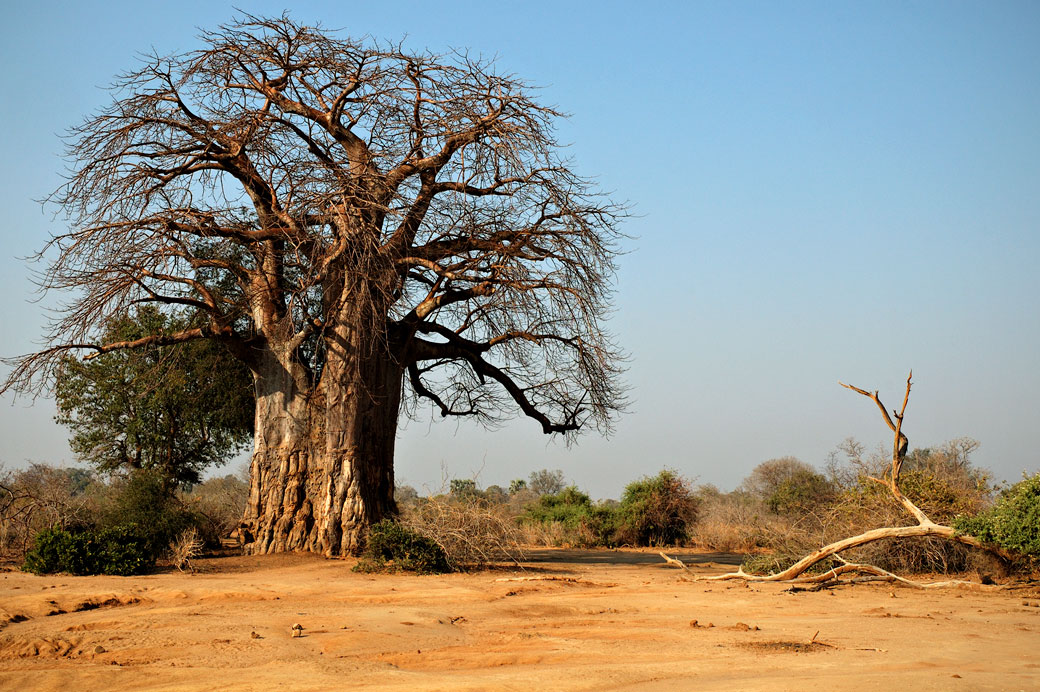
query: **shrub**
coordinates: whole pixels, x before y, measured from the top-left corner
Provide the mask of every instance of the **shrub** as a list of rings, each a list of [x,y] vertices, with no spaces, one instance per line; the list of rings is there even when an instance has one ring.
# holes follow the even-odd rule
[[[698,504],[688,481],[670,470],[662,470],[657,476],[644,478],[627,485],[617,512],[617,541],[639,545],[652,546],[683,543],[688,540],[691,529],[697,518]]]
[[[79,562],[79,558],[75,554],[77,550],[77,542],[69,531],[56,527],[39,531],[36,536],[32,547],[26,554],[22,569],[38,575],[63,571],[73,571],[67,567],[72,563]]]
[[[803,514],[831,501],[836,494],[834,486],[826,477],[810,469],[796,469],[779,483],[766,500],[766,506],[775,514]]]
[[[555,493],[541,495],[537,502],[528,505],[522,518],[524,521],[544,523],[559,522],[570,528],[576,528],[583,517],[587,516],[593,507],[590,496],[580,490],[575,486],[569,486]]]
[[[958,518],[953,524],[957,530],[993,544],[1027,558],[1034,564],[1040,563],[1040,473],[1019,482],[1003,492],[993,507],[974,516]]]
[[[494,504],[478,496],[456,498],[448,495],[421,499],[410,507],[401,520],[406,527],[436,543],[443,551],[451,569],[480,568],[499,561],[521,562],[523,558],[516,521],[505,506]]]
[[[181,572],[187,567],[193,575],[195,571],[192,560],[201,554],[204,544],[196,528],[189,528],[171,542],[168,553],[170,563]]]
[[[187,530],[193,528],[205,532],[207,524],[202,517],[190,511],[174,493],[167,480],[154,471],[143,470],[134,473],[119,482],[115,488],[116,494],[107,507],[103,510],[100,524],[106,526],[131,525],[145,542],[148,555],[155,557],[163,554],[174,540]],[[211,532],[206,536],[210,544],[215,540]]]
[[[544,541],[556,545],[570,545],[584,547],[614,545],[617,531],[617,518],[615,510],[607,506],[594,504],[589,496],[574,486],[569,486],[553,494],[542,495],[537,501],[527,505],[519,520],[529,526],[541,526]]]
[[[33,547],[27,554],[23,569],[36,574],[66,572],[76,575],[88,575],[103,574],[125,576],[142,572],[154,565],[155,554],[148,551],[146,542],[133,526],[121,526],[99,530],[87,529],[72,531],[55,527],[38,533]]]
[[[384,520],[371,527],[362,559],[354,569],[358,571],[412,571],[420,574],[443,573],[451,571],[445,552],[436,542],[401,524],[390,520]]]

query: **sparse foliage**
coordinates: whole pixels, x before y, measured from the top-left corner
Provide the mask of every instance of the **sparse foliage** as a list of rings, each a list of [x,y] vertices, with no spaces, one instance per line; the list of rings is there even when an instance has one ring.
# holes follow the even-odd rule
[[[249,488],[248,482],[237,475],[225,475],[227,476],[210,478],[178,494],[178,498],[185,508],[198,520],[201,538],[207,543],[217,546],[220,538],[227,537],[238,528],[248,500]]]
[[[400,508],[417,500],[419,496],[418,491],[413,487],[409,485],[395,485],[394,497],[396,503]]]
[[[538,495],[552,495],[557,494],[564,490],[567,486],[563,471],[559,469],[551,470],[545,469],[530,473],[529,479],[526,483],[526,487],[534,493]]]
[[[619,376],[623,358],[602,325],[610,307],[619,222],[626,210],[605,198],[560,155],[553,127],[561,113],[538,102],[531,87],[462,52],[445,56],[350,38],[280,17],[243,17],[201,36],[201,48],[182,55],[148,57],[115,84],[112,103],[76,127],[68,140],[69,180],[50,200],[68,214],[69,229],[47,243],[42,288],[70,296],[42,351],[17,359],[5,387],[33,390],[49,383],[68,354],[87,348],[91,356],[122,350],[215,339],[248,367],[255,378],[256,429],[246,536],[251,552],[301,550],[342,555],[359,549],[370,525],[396,512],[392,463],[398,416],[428,406],[441,415],[470,417],[491,424],[520,412],[546,433],[572,436],[587,426],[607,430],[624,403]],[[140,303],[194,311],[191,323],[129,339],[106,339],[107,321]]]
[[[177,536],[170,545],[168,552],[170,563],[180,571],[187,569],[194,574],[195,568],[191,561],[202,553],[204,543],[195,527],[190,527]]]
[[[699,500],[698,519],[691,530],[691,539],[698,547],[718,551],[751,553],[774,544],[777,536],[793,530],[790,519],[777,516],[770,512],[761,499],[748,493],[739,491],[724,493],[714,488],[708,491],[701,490],[696,493]]]
[[[485,567],[492,563],[506,561],[517,563],[522,560],[523,554],[515,521],[503,506],[491,504],[479,496],[465,495],[458,497],[450,495],[419,499],[402,518],[402,525],[432,541],[441,548],[450,567],[455,570]]]
[[[97,512],[100,484],[91,472],[80,469],[60,468],[34,463],[23,471],[0,473],[0,554],[10,553],[17,557],[25,553],[38,532],[53,527],[60,529],[91,524]]]

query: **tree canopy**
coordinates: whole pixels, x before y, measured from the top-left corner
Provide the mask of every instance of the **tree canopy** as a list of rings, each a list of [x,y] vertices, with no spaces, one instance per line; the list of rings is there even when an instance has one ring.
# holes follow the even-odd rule
[[[222,463],[252,439],[254,407],[251,378],[247,369],[213,341],[195,341],[175,346],[149,346],[138,349],[114,351],[88,361],[66,358],[56,379],[55,394],[58,406],[57,421],[71,429],[70,447],[82,459],[102,471],[151,469],[170,483],[197,483],[205,467]],[[168,316],[151,306],[143,306],[133,314],[110,319],[104,337],[108,342],[136,340],[150,334],[183,330],[186,320]]]
[[[206,339],[217,340],[253,372],[257,405],[251,501],[246,520],[257,534],[255,549],[357,550],[365,528],[394,511],[392,462],[398,415],[428,405],[443,416],[467,416],[491,425],[518,413],[533,419],[544,433],[570,436],[591,426],[606,431],[623,405],[622,355],[603,325],[610,313],[622,206],[609,200],[563,158],[553,129],[561,112],[536,100],[534,89],[485,60],[459,52],[443,55],[347,36],[281,18],[242,17],[202,36],[202,48],[180,55],[151,57],[117,80],[111,104],[73,129],[68,139],[69,179],[50,199],[68,214],[69,229],[53,238],[41,253],[43,289],[74,294],[48,336],[50,347],[19,359],[6,387],[32,389],[48,383],[67,352],[85,349],[97,354]],[[180,328],[112,341],[105,332],[108,319],[142,303],[194,311],[198,318]]]

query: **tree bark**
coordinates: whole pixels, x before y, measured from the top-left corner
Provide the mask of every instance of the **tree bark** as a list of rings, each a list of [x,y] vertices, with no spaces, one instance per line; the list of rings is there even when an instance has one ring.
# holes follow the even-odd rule
[[[320,470],[321,448],[319,444],[323,412],[315,395],[306,384],[306,375],[287,358],[279,358],[273,353],[264,353],[254,371],[256,406],[254,449],[250,473],[250,494],[240,535],[247,551],[251,553],[315,550],[316,538],[313,499],[321,478]]]
[[[380,331],[376,339],[361,337],[372,332],[358,326],[345,328],[331,340],[322,380],[325,388],[324,485],[320,496],[324,505],[320,508],[319,527],[323,552],[334,555],[355,554],[362,549],[367,528],[380,520],[398,514],[394,498],[394,453],[400,408],[403,368],[389,351]]]
[[[366,530],[375,522],[395,515],[393,462],[404,369],[389,349],[383,330],[373,330],[358,314],[344,319],[327,340],[329,346],[317,386],[308,386],[310,375],[288,355],[282,359],[271,353],[257,369],[256,438],[252,463],[250,498],[241,532],[247,551],[254,554],[302,550],[331,555],[355,554],[363,548]]]

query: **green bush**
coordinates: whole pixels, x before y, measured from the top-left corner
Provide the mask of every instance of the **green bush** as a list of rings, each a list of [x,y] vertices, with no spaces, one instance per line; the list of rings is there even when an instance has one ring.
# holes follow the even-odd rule
[[[156,555],[147,550],[147,543],[133,526],[120,526],[106,529],[95,530],[91,529],[67,530],[56,527],[42,531],[37,534],[33,548],[27,553],[23,569],[38,575],[59,572],[67,572],[74,575],[87,575],[104,574],[125,576],[142,572],[154,565]]]
[[[771,512],[782,515],[804,514],[825,505],[833,500],[836,494],[834,485],[824,476],[810,469],[796,469],[788,477],[781,480],[766,500],[766,505]]]
[[[569,486],[556,493],[542,495],[537,502],[528,505],[522,517],[523,521],[544,523],[559,522],[568,528],[574,529],[593,510],[593,504],[590,497],[575,486]]]
[[[957,518],[953,524],[957,530],[1030,559],[1034,564],[1040,561],[1040,472],[1032,477],[1028,477],[1004,491],[993,507],[974,516]]]
[[[38,575],[57,572],[66,571],[66,566],[79,561],[76,544],[72,532],[56,527],[43,530],[36,534],[33,547],[26,553],[25,559],[22,569]]]
[[[643,478],[628,485],[617,510],[617,533],[615,541],[645,546],[656,546],[682,543],[688,540],[691,529],[697,518],[699,502],[687,480],[670,470],[663,470],[656,476]]]
[[[177,497],[169,481],[156,472],[144,470],[133,473],[121,482],[112,501],[102,514],[101,527],[134,526],[138,536],[144,541],[147,554],[152,558],[163,554],[177,537],[190,528],[196,528],[208,545],[219,544],[219,536],[215,535],[211,522],[205,521],[203,517],[188,510],[184,503]]]
[[[434,541],[391,520],[384,520],[371,527],[362,559],[354,570],[363,572],[384,571],[411,571],[422,574],[451,572],[444,550]]]
[[[521,523],[532,524],[557,524],[562,528],[565,535],[565,543],[584,547],[616,545],[615,536],[617,532],[617,520],[616,511],[610,507],[593,503],[589,496],[574,486],[569,486],[555,493],[542,495],[536,502],[528,504],[519,519]]]
[[[194,528],[212,540],[217,539],[214,523],[205,521],[202,514],[189,511],[174,492],[175,488],[157,472],[139,471],[112,485],[107,497],[100,502],[100,507],[88,520],[73,526],[55,526],[36,532],[32,548],[25,555],[24,570],[39,574],[58,572],[66,572],[77,575],[100,574],[126,575],[139,573],[153,567],[157,559],[165,554],[174,540],[186,530]]]

